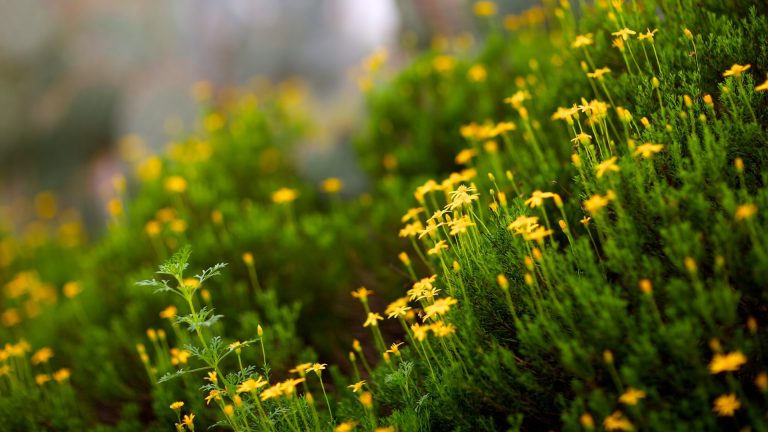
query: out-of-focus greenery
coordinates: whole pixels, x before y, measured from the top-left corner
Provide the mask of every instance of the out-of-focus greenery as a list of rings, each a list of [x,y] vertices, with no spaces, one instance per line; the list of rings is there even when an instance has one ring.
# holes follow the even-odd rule
[[[198,129],[178,139],[163,157],[140,155],[134,167],[136,182],[117,179],[108,233],[91,244],[83,244],[77,223],[54,211],[54,198],[43,194],[36,199],[41,221],[28,226],[25,237],[4,235],[0,265],[4,286],[0,416],[9,429],[198,429],[212,425],[239,430],[767,430],[766,309],[768,278],[766,139],[768,45],[755,43],[768,32],[765,5],[744,1],[726,10],[717,2],[613,2],[581,5],[579,20],[567,2],[499,18],[492,2],[475,2],[474,12],[489,34],[472,50],[465,41],[437,45],[391,79],[381,83],[382,52],[369,59],[362,83],[369,95],[369,122],[356,141],[358,156],[375,184],[367,194],[345,201],[337,178],[315,185],[300,179],[292,161],[293,144],[313,128],[298,111],[295,87],[215,103],[204,85],[196,89],[204,108]]]

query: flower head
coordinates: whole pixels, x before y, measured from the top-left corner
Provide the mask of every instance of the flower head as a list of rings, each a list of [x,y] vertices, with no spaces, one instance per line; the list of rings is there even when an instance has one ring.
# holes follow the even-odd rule
[[[272,201],[277,204],[289,203],[295,200],[298,196],[298,191],[294,189],[286,188],[281,188],[274,192],[272,196]]]
[[[603,427],[608,431],[632,431],[634,428],[631,422],[619,411],[616,411],[604,419],[603,423]]]
[[[321,188],[324,192],[328,193],[333,194],[337,193],[341,191],[343,187],[343,183],[340,179],[335,177],[331,177],[324,180],[321,184]]]
[[[618,157],[614,156],[607,160],[602,162],[595,167],[596,173],[597,178],[600,178],[608,172],[620,172],[620,167],[616,163]]]
[[[709,365],[709,373],[715,375],[724,372],[736,372],[741,366],[747,362],[746,356],[738,350],[734,352],[725,354],[716,353],[713,357]]]
[[[401,221],[402,222],[404,223],[410,220],[416,220],[417,216],[421,213],[425,211],[423,207],[419,207],[417,208],[412,208],[407,211],[405,215],[402,216]]]
[[[766,79],[766,81],[759,85],[755,87],[754,91],[768,91],[768,79]]]
[[[611,33],[614,36],[619,37],[625,41],[629,39],[629,36],[637,34],[636,32],[626,27],[616,32]]]
[[[430,255],[438,255],[440,254],[442,250],[447,250],[448,248],[447,241],[445,240],[439,240],[434,246],[427,251],[429,256]]]
[[[619,402],[620,402],[626,405],[636,405],[640,399],[646,398],[646,392],[630,387],[619,397]]]
[[[443,315],[450,311],[451,307],[459,302],[454,298],[450,297],[446,297],[437,300],[432,304],[425,307],[424,309],[425,313],[422,320],[426,322],[430,318],[436,315]]]
[[[236,392],[239,393],[253,392],[262,387],[268,383],[260,376],[255,380],[252,378],[250,378],[238,385]]]
[[[55,355],[52,349],[48,347],[44,347],[39,350],[32,355],[31,360],[31,364],[36,365],[46,363]]]
[[[594,44],[593,37],[593,33],[586,33],[588,34],[579,35],[575,38],[571,45],[572,48],[578,48],[583,47]]]
[[[486,17],[490,16],[495,15],[497,11],[495,2],[490,1],[479,1],[474,4],[473,9],[474,14],[479,17]]]
[[[361,287],[356,290],[352,291],[351,295],[355,298],[359,299],[362,301],[366,301],[368,296],[373,294],[374,292],[364,287]]]
[[[525,205],[529,206],[531,208],[535,208],[540,206],[543,204],[543,200],[547,198],[554,198],[555,194],[551,192],[543,192],[539,190],[535,190],[532,194],[530,198],[525,201]]]
[[[713,406],[713,411],[722,417],[729,417],[734,416],[735,412],[741,407],[741,403],[735,394],[726,394],[722,395],[715,399]]]
[[[636,147],[633,154],[636,156],[641,156],[646,159],[651,157],[651,156],[660,152],[663,150],[664,145],[662,144],[645,143]]]
[[[736,221],[742,221],[750,218],[756,214],[758,210],[757,205],[750,203],[746,203],[748,204],[743,204],[737,207],[734,217]]]
[[[605,195],[601,195],[597,194],[593,195],[583,203],[585,209],[590,213],[594,215],[598,212],[604,207],[608,205],[613,198],[613,194],[611,190]]]
[[[383,318],[380,314],[376,313],[369,312],[366,320],[363,325],[364,327],[373,326],[378,326],[377,322],[381,320],[383,320]]]
[[[588,78],[602,79],[603,75],[610,73],[611,71],[609,68],[605,67],[598,69],[593,72],[589,73],[587,73]]]
[[[658,32],[657,28],[653,30],[647,29],[646,33],[642,33],[638,35],[638,39],[641,40],[649,40],[650,42],[654,42],[654,34]]]
[[[724,78],[725,77],[732,76],[738,77],[739,76],[744,72],[751,68],[750,64],[745,65],[733,64],[730,68],[723,73]]]
[[[351,390],[355,393],[359,392],[366,383],[366,381],[364,380],[362,380],[360,381],[348,386],[348,388],[353,389]]]

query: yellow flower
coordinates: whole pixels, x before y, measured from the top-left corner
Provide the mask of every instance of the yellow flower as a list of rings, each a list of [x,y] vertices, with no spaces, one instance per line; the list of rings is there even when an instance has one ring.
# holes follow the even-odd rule
[[[612,71],[609,68],[605,67],[598,69],[593,72],[589,73],[586,75],[590,78],[602,79],[602,76]]]
[[[183,177],[179,176],[171,176],[165,179],[164,186],[166,191],[172,193],[182,193],[186,191],[187,187],[187,181]]]
[[[371,393],[366,391],[367,392],[362,392],[359,397],[359,400],[363,406],[367,408],[371,408],[373,405],[373,398]]]
[[[377,321],[382,320],[383,320],[383,318],[380,314],[376,313],[373,313],[369,312],[366,320],[364,324],[363,325],[364,327],[373,326],[378,326]]]
[[[31,360],[31,364],[36,365],[46,363],[55,355],[52,349],[48,347],[44,347],[39,350],[32,355]]]
[[[455,236],[461,233],[466,233],[468,228],[469,227],[477,225],[473,222],[472,222],[468,215],[461,216],[462,217],[451,222],[450,225],[451,230],[448,235]]]
[[[314,372],[318,375],[320,375],[322,370],[326,369],[327,364],[314,363],[307,371],[309,372],[310,371]]]
[[[435,223],[435,219],[429,219],[426,228],[420,230],[418,234],[418,238],[421,239],[426,236],[428,235],[432,235],[432,233],[436,231],[435,230],[441,226],[446,225],[443,223]]]
[[[250,252],[244,252],[242,255],[242,259],[245,264],[251,267],[254,263],[254,257],[252,253]]]
[[[616,411],[604,419],[603,423],[603,427],[608,431],[632,431],[634,428],[631,422],[619,411]]]
[[[451,71],[454,67],[456,62],[454,58],[448,55],[439,55],[434,58],[432,63],[435,70],[440,73],[446,73]]]
[[[430,318],[436,315],[443,315],[450,311],[452,305],[457,304],[457,299],[450,297],[440,299],[436,300],[433,304],[429,305],[424,308],[425,313],[422,319],[425,322]]]
[[[452,324],[446,324],[442,321],[438,321],[430,325],[429,328],[437,337],[446,337],[450,335],[455,333],[456,327]]]
[[[741,403],[735,394],[726,394],[718,397],[714,402],[713,407],[713,411],[717,413],[720,417],[729,417],[734,416],[735,412],[741,407]]]
[[[750,64],[745,65],[733,64],[730,69],[726,70],[723,74],[724,77],[733,76],[737,77],[739,76],[744,72],[751,68]]]
[[[768,91],[768,79],[766,79],[766,81],[759,85],[755,87],[754,91]]]
[[[341,423],[334,428],[334,432],[351,432],[356,427],[358,423],[354,421],[346,421]]]
[[[486,17],[490,16],[495,15],[497,11],[496,4],[491,1],[479,1],[474,4],[473,9],[474,14],[479,17]]]
[[[522,90],[520,90],[511,96],[504,99],[505,103],[509,104],[515,108],[520,108],[525,100],[531,99],[531,96],[529,92]]]
[[[183,416],[183,422],[190,430],[194,430],[194,419],[195,415],[192,413]]]
[[[410,220],[416,220],[417,216],[424,211],[424,207],[419,207],[417,208],[412,208],[407,211],[405,215],[402,216],[401,220],[402,224]]]
[[[348,386],[348,388],[352,389],[352,391],[356,393],[360,391],[366,382],[365,380],[362,380],[358,382]]]
[[[473,158],[477,155],[477,151],[472,148],[467,148],[460,151],[455,158],[455,163],[459,165],[464,165],[470,162],[472,158]]]
[[[248,392],[252,392],[262,387],[268,383],[263,378],[259,376],[257,380],[250,378],[238,385],[236,392],[239,394],[240,393]]]
[[[576,36],[575,40],[572,42],[571,47],[576,48],[584,47],[593,44],[593,33],[588,33],[586,34]]]
[[[586,216],[580,220],[580,224],[581,223],[586,226],[590,221],[592,217]]]
[[[374,292],[364,287],[361,287],[356,290],[351,292],[351,295],[355,298],[359,299],[362,301],[366,301],[368,296],[373,294]]]
[[[738,350],[734,352],[725,354],[716,353],[713,357],[709,365],[709,373],[715,375],[724,372],[736,372],[741,366],[747,362],[746,356]]]
[[[485,81],[487,76],[487,72],[484,66],[480,64],[476,64],[471,67],[468,71],[468,76],[471,81],[476,82],[480,82]]]
[[[738,207],[736,211],[734,216],[736,221],[742,221],[750,218],[756,214],[758,210],[757,205],[750,203],[746,203],[748,204],[743,204]]]
[[[636,389],[629,387],[619,398],[619,402],[620,402],[626,405],[636,405],[640,399],[646,398],[646,394],[644,391]]]
[[[613,47],[617,48],[620,52],[624,52],[625,47],[624,42],[621,38],[615,38],[612,43],[612,47]]]
[[[321,188],[324,192],[333,194],[337,193],[341,191],[343,187],[343,183],[340,179],[335,177],[331,177],[324,180],[321,184]]]
[[[399,231],[399,237],[414,237],[424,228],[421,222],[417,220],[413,223],[407,225]]]
[[[661,152],[663,149],[664,145],[662,144],[644,143],[644,144],[637,146],[633,154],[636,156],[641,156],[646,159],[651,157],[654,154]]]
[[[456,190],[450,192],[449,196],[450,196],[451,201],[445,208],[448,210],[454,210],[461,207],[465,205],[471,205],[473,201],[479,200],[479,194],[475,193],[476,189],[473,187],[469,187],[464,185],[460,185]]]
[[[184,405],[184,402],[182,401],[175,401],[177,402],[173,402],[170,406],[170,410],[171,409],[178,412]]]
[[[602,162],[595,167],[596,173],[597,178],[600,178],[608,172],[620,172],[620,167],[616,163],[618,157],[614,157]]]
[[[113,198],[108,201],[107,206],[108,211],[112,216],[117,217],[123,214],[123,205],[121,200],[117,198]]]
[[[209,382],[213,383],[217,383],[218,382],[217,373],[216,371],[209,371],[206,378]]]
[[[41,386],[45,384],[46,382],[50,381],[51,377],[49,375],[45,374],[39,374],[35,376],[35,381],[37,385]]]
[[[768,374],[765,372],[760,372],[755,379],[755,384],[758,389],[763,392],[765,392],[768,388]]]
[[[191,354],[189,351],[179,349],[174,347],[170,349],[171,358],[171,362],[173,365],[186,364]]]
[[[53,378],[56,382],[60,383],[70,378],[71,374],[70,370],[66,368],[62,368],[53,373]]]
[[[206,404],[207,405],[209,404],[211,400],[215,400],[219,401],[222,399],[221,396],[223,392],[217,389],[211,389],[209,393],[205,398]]]
[[[272,196],[272,201],[277,204],[289,203],[295,200],[298,196],[298,191],[294,189],[286,188],[281,188],[274,192]]]
[[[596,214],[599,210],[608,205],[613,198],[613,194],[611,190],[605,195],[601,195],[597,194],[593,195],[587,200],[583,202],[584,207],[588,212],[592,214]]]
[[[411,330],[414,338],[420,342],[423,342],[426,338],[430,329],[430,326],[423,326],[417,323],[411,324]]]
[[[230,404],[228,404],[223,407],[223,412],[226,416],[230,417],[234,415],[234,407]]]
[[[294,368],[288,371],[292,373],[296,373],[303,376],[306,370],[312,367],[312,363],[303,363],[298,365]]]
[[[428,251],[428,255],[436,255],[440,254],[442,250],[447,250],[448,248],[447,241],[445,240],[439,240],[434,246],[434,247],[429,249]]]
[[[176,316],[177,312],[177,308],[175,306],[171,305],[170,305],[160,312],[159,316],[162,318],[167,319],[172,319]]]
[[[78,295],[82,291],[82,287],[79,282],[71,281],[66,283],[63,287],[63,293],[65,297],[69,298],[73,298]]]
[[[654,40],[654,34],[658,32],[657,28],[653,30],[647,29],[647,33],[641,33],[638,37],[639,40],[648,40],[651,42],[655,41]]]
[[[389,349],[385,351],[387,352],[385,353],[397,354],[395,355],[400,355],[399,346],[404,344],[402,343],[402,341],[401,343],[392,343]]]
[[[374,72],[378,70],[386,63],[388,55],[388,51],[384,48],[377,48],[371,55],[365,59],[363,64],[365,69],[370,72]]]
[[[581,145],[586,145],[590,143],[592,139],[592,136],[588,134],[581,132],[576,135],[575,138],[571,139],[571,142],[578,143],[583,144]]]
[[[532,231],[539,226],[538,222],[540,218],[533,216],[534,217],[529,217],[525,215],[521,215],[506,228],[509,230],[515,231],[515,234],[521,234],[528,233]]]
[[[525,205],[529,206],[531,208],[535,208],[540,206],[543,204],[543,200],[547,198],[552,198],[556,195],[551,192],[543,192],[539,190],[535,190],[532,194],[530,198],[525,201]]]
[[[524,239],[530,241],[540,241],[553,233],[553,231],[540,226],[530,232],[523,234]]]
[[[629,36],[637,34],[636,32],[626,27],[616,32],[611,33],[614,36],[619,37],[625,41],[628,40]]]
[[[579,421],[582,426],[586,429],[594,429],[594,420],[592,416],[588,413],[584,413],[579,417]]]

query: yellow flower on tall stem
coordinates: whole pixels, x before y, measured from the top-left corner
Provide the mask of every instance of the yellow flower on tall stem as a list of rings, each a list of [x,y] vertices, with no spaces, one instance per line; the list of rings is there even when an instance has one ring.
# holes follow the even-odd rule
[[[723,73],[724,78],[725,77],[732,76],[737,77],[739,76],[746,71],[751,68],[750,64],[743,65],[737,64],[733,64],[730,68]]]

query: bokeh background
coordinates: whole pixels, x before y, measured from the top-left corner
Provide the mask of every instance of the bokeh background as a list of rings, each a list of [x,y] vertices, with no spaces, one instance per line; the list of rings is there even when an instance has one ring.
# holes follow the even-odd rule
[[[219,93],[231,88],[252,88],[286,82],[308,96],[306,106],[317,129],[295,154],[306,177],[321,179],[333,175],[344,179],[348,194],[365,189],[365,179],[356,166],[353,152],[347,141],[363,111],[362,95],[354,75],[362,60],[377,48],[387,49],[389,68],[397,68],[410,54],[432,43],[436,35],[454,35],[472,28],[471,6],[462,0],[180,0],[74,0],[65,2],[45,0],[3,0],[0,4],[0,208],[6,221],[18,228],[53,207],[70,210],[71,217],[82,219],[89,232],[98,231],[106,219],[105,203],[113,188],[112,179],[124,170],[121,164],[137,146],[149,152],[160,152],[176,132],[189,127],[199,109],[192,93],[196,83],[207,82]]]

